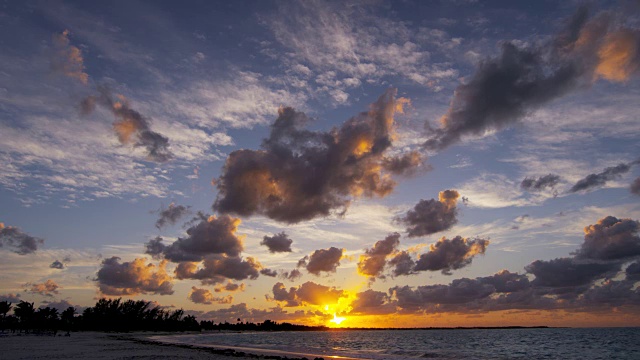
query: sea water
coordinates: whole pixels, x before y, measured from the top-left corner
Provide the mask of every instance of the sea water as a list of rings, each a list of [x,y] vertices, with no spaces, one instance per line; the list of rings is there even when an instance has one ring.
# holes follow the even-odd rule
[[[289,356],[306,355],[312,359],[316,356],[326,357],[337,356],[359,359],[564,359],[594,360],[599,359],[640,359],[640,328],[542,328],[538,329],[463,329],[441,330],[351,330],[295,332],[270,332],[206,333],[194,335],[180,335],[157,337],[159,341],[164,341],[224,348],[240,347],[246,352],[264,350]]]

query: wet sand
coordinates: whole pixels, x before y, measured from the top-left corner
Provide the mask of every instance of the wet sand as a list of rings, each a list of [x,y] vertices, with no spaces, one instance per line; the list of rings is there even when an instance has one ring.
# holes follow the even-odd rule
[[[189,359],[198,360],[203,359],[218,360],[225,360],[235,358],[274,359],[292,359],[297,358],[288,356],[282,357],[275,354],[252,354],[238,349],[203,347],[198,347],[189,345],[164,343],[149,339],[162,333],[127,333],[121,334],[90,332],[80,332],[72,333],[70,337],[62,336],[52,336],[0,334],[0,358],[4,360],[23,360],[42,359],[51,360],[74,359],[97,359],[101,360],[112,359],[150,360],[155,359]]]

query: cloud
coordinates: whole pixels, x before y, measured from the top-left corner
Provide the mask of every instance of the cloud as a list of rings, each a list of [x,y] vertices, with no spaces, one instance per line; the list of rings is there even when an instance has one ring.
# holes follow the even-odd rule
[[[475,239],[471,240],[457,236],[452,239],[441,238],[436,244],[430,245],[430,251],[420,255],[413,270],[416,271],[436,271],[441,270],[444,275],[451,275],[451,270],[456,270],[471,264],[473,257],[478,254],[484,254],[487,247],[490,241],[482,239]]]
[[[376,242],[372,248],[365,250],[364,254],[360,256],[357,266],[358,272],[359,274],[373,278],[379,277],[383,277],[382,273],[387,263],[387,258],[396,251],[399,244],[400,234],[394,233],[389,235],[384,239]]]
[[[245,284],[243,283],[239,284],[228,281],[225,285],[216,287],[214,289],[215,292],[225,292],[223,291],[232,292],[241,292],[245,290]]]
[[[286,302],[288,306],[297,306],[305,304],[318,305],[336,304],[340,298],[346,296],[346,292],[339,290],[334,287],[330,287],[308,281],[297,287],[292,287],[287,291],[283,283],[278,282],[274,285],[272,290],[273,294],[273,299],[280,302]]]
[[[299,278],[303,276],[302,271],[301,273],[298,269],[294,269],[290,271],[285,271],[280,274],[280,277],[287,280],[292,281],[294,281]]]
[[[554,188],[558,184],[560,180],[560,176],[553,174],[549,174],[547,175],[541,176],[537,178],[528,178],[523,179],[520,186],[523,190],[532,191],[540,191],[544,190],[548,188]]]
[[[482,282],[493,286],[498,293],[508,293],[527,290],[530,286],[530,282],[528,278],[525,274],[512,273],[507,270],[502,270],[492,276],[477,278]]]
[[[232,305],[228,308],[219,309],[210,311],[201,315],[197,318],[208,319],[218,322],[222,322],[229,321],[234,322],[239,318],[244,321],[253,322],[261,322],[267,319],[278,321],[293,320],[305,318],[305,312],[301,310],[291,313],[286,312],[282,308],[278,307],[267,309],[249,309],[246,303],[239,303],[241,304]]]
[[[61,262],[57,260],[56,260],[48,267],[55,269],[60,269],[60,270],[65,268],[64,264]]]
[[[640,261],[636,261],[636,262],[630,264],[625,270],[626,280],[635,281],[640,281]]]
[[[162,208],[158,210],[159,217],[155,225],[159,230],[166,225],[174,225],[182,218],[187,215],[190,211],[188,206],[178,205],[172,203],[165,209]]]
[[[640,195],[640,177],[639,177],[635,179],[630,186],[630,192],[636,195]]]
[[[293,241],[289,238],[285,232],[281,232],[272,236],[264,236],[263,241],[260,242],[260,245],[264,245],[268,248],[270,253],[287,252],[291,252],[291,245]]]
[[[414,273],[415,262],[410,254],[406,251],[401,251],[393,256],[388,262],[388,265],[392,268],[391,273],[394,277],[398,276],[415,274]]]
[[[211,216],[208,217],[204,214],[199,214],[195,220],[199,222],[191,227],[187,230],[187,237],[179,238],[169,246],[162,243],[162,238],[158,237],[145,244],[146,248],[146,253],[155,257],[164,256],[165,259],[175,262],[188,261],[201,261],[207,256],[214,254],[225,254],[231,256],[238,256],[243,249],[242,238],[236,235],[237,228],[241,221],[240,219],[231,217],[227,215],[223,215],[219,217]]]
[[[20,294],[16,294],[11,293],[4,295],[0,295],[0,301],[4,301],[12,303],[16,303],[20,301]]]
[[[28,283],[24,285],[28,287],[25,291],[51,297],[51,296],[59,294],[58,289],[61,287],[57,283],[50,279],[43,283],[37,284]]]
[[[596,224],[590,225],[584,228],[585,235],[584,242],[578,250],[574,254],[576,258],[598,260],[617,260],[640,255],[640,237],[638,233],[640,230],[640,223],[631,219],[619,219],[612,216],[608,216],[599,220]]]
[[[536,276],[531,285],[545,287],[569,287],[586,285],[610,272],[619,270],[620,265],[612,263],[580,263],[571,258],[558,258],[549,261],[537,260],[526,266],[524,270]]]
[[[382,164],[385,169],[390,172],[397,175],[402,175],[406,176],[413,175],[421,166],[428,170],[432,168],[429,166],[424,165],[422,155],[417,151],[412,151],[405,154],[395,157],[388,157],[384,158]]]
[[[382,315],[392,313],[396,311],[395,304],[390,303],[390,297],[385,292],[375,291],[370,289],[363,292],[357,293],[355,299],[350,305],[352,309],[349,314],[378,315]]]
[[[198,263],[185,261],[179,263],[175,270],[176,278],[181,279],[193,279],[200,280],[203,285],[208,285],[221,283],[229,279],[237,280],[256,279],[259,275],[259,271],[262,267],[258,261],[251,257],[244,259],[237,257],[230,257],[220,254],[214,254],[206,257],[202,263],[202,267],[198,269]]]
[[[165,268],[167,263],[166,260],[161,261],[158,266],[151,263],[147,263],[144,258],[137,258],[133,261],[120,263],[120,258],[116,257],[112,257],[103,260],[102,267],[98,270],[96,278],[101,293],[105,295],[122,296],[128,296],[140,294],[149,294],[170,295],[174,293],[172,279],[166,272]]]
[[[137,110],[132,109],[127,99],[122,95],[118,94],[114,96],[107,87],[102,86],[98,88],[100,95],[87,97],[81,103],[81,112],[86,115],[91,113],[95,109],[96,105],[100,105],[111,112],[116,119],[113,128],[121,144],[125,145],[132,144],[136,147],[144,147],[147,152],[147,160],[160,163],[166,162],[175,157],[169,149],[169,139],[166,137],[150,129],[149,121],[141,114]]]
[[[408,211],[404,216],[396,218],[397,221],[407,226],[407,230],[409,237],[415,237],[424,236],[446,230],[450,228],[457,223],[457,210],[456,203],[459,196],[458,192],[454,190],[446,190],[439,193],[439,199],[421,200],[416,204],[414,208]]]
[[[425,148],[432,150],[442,150],[458,142],[465,137],[483,135],[488,132],[500,130],[521,119],[537,108],[570,92],[588,85],[598,77],[613,81],[624,81],[637,71],[640,58],[637,54],[640,31],[622,28],[611,22],[604,12],[588,21],[584,7],[576,13],[565,29],[549,41],[541,44],[522,47],[513,42],[504,42],[501,46],[501,53],[498,57],[481,61],[475,73],[468,82],[457,87],[447,113],[440,118],[440,128],[431,129],[430,139],[425,142]]]
[[[328,215],[337,208],[344,212],[352,199],[360,197],[384,197],[393,190],[395,183],[382,169],[386,151],[391,147],[394,130],[394,115],[405,103],[395,97],[396,91],[390,88],[368,110],[350,119],[340,127],[328,132],[318,132],[301,129],[309,120],[306,115],[291,108],[280,108],[278,119],[272,124],[270,136],[262,142],[262,150],[238,150],[231,153],[227,159],[217,185],[219,191],[213,208],[222,213],[233,213],[242,216],[261,214],[278,221],[293,223]]]
[[[205,304],[209,305],[214,303],[221,304],[229,304],[233,302],[233,297],[230,295],[223,297],[217,297],[207,289],[198,288],[193,286],[191,291],[188,296],[188,299],[197,304]]]
[[[402,81],[408,81],[435,88],[440,80],[447,80],[457,76],[457,71],[444,64],[430,61],[433,53],[447,58],[451,48],[455,46],[455,41],[444,31],[430,33],[416,29],[401,21],[396,21],[380,14],[390,11],[387,7],[365,3],[294,2],[279,7],[275,14],[265,16],[267,26],[272,30],[277,41],[290,50],[280,61],[290,64],[291,72],[298,74],[300,79],[306,79],[315,75],[315,84],[319,91],[334,97],[337,104],[342,100],[338,95],[364,82],[373,83],[380,82],[383,77],[401,77]]]
[[[404,309],[412,309],[421,308],[429,304],[459,304],[484,299],[490,296],[494,291],[493,286],[474,279],[463,278],[454,280],[448,285],[434,285],[418,286],[415,290],[407,286],[390,288],[390,292],[397,298],[397,305]]]
[[[53,71],[78,80],[83,84],[87,84],[88,80],[88,74],[84,72],[84,61],[81,50],[78,47],[70,45],[69,34],[69,30],[64,30],[62,33],[54,34],[52,38],[53,46],[53,54],[50,63],[51,70]]]
[[[78,305],[71,304],[70,302],[64,299],[63,299],[59,301],[43,301],[42,304],[41,308],[44,306],[52,308],[57,309],[59,313],[61,313],[70,307],[71,307],[75,308],[77,313],[82,313],[82,312],[85,308],[85,307]]]
[[[275,270],[267,268],[265,268],[260,270],[260,274],[263,275],[270,277],[276,277],[278,274],[279,273]]]
[[[331,248],[315,250],[311,255],[300,260],[297,266],[304,266],[310,274],[318,275],[322,272],[330,272],[335,273],[337,268],[340,264],[340,260],[342,259],[345,249],[335,248],[337,247],[329,247]]]
[[[0,247],[6,247],[10,250],[18,254],[23,255],[34,253],[38,250],[38,246],[44,243],[43,239],[31,236],[23,232],[18,227],[6,226],[0,222]]]
[[[587,190],[595,187],[602,186],[608,181],[615,179],[628,172],[631,168],[629,164],[621,163],[614,167],[607,167],[600,173],[589,174],[584,178],[580,180],[573,185],[569,191],[571,193]]]

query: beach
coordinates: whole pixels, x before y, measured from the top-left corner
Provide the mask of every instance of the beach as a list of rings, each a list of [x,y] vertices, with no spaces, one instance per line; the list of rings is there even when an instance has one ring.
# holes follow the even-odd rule
[[[147,339],[152,336],[162,335],[162,333],[115,333],[79,332],[66,336],[33,335],[0,334],[0,348],[2,352],[1,358],[5,360],[22,360],[45,359],[49,360],[66,359],[134,359],[138,360],[167,359],[190,359],[194,360],[205,359],[214,360],[218,359],[225,360],[233,358],[276,359],[282,358],[272,355],[257,355],[235,350],[228,348],[205,348],[185,345],[161,343]]]

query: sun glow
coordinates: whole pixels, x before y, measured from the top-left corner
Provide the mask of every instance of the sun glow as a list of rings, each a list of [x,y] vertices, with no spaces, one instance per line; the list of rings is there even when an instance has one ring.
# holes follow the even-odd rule
[[[346,318],[344,317],[337,317],[337,316],[334,312],[334,318],[329,321],[336,324],[336,325],[340,325],[342,322],[346,320]]]

